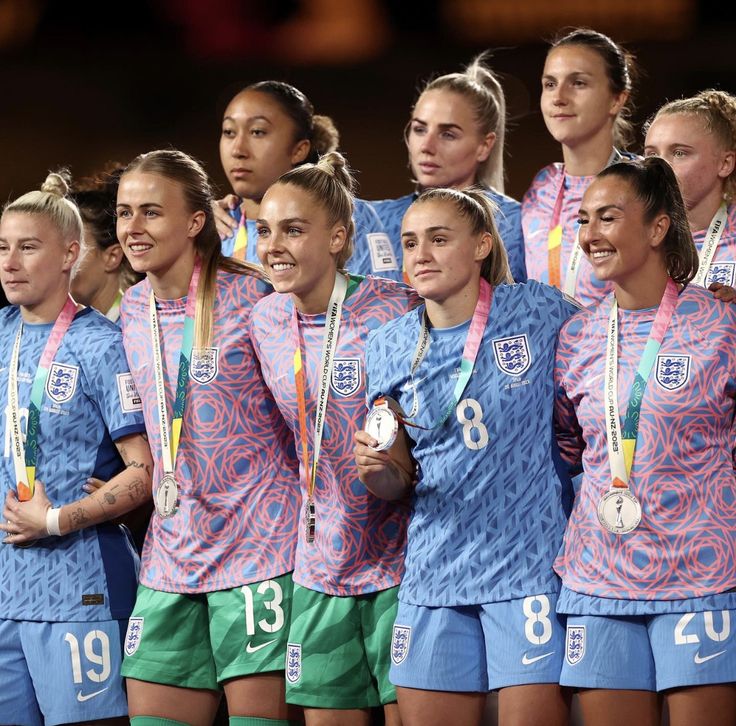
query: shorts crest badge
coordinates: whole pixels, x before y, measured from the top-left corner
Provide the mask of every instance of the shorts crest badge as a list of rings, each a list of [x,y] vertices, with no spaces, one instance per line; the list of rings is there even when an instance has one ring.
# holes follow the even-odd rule
[[[396,665],[400,665],[407,657],[409,650],[411,635],[411,626],[395,625],[394,624],[391,651],[391,656],[392,662]]]
[[[302,648],[301,644],[287,643],[286,664],[285,676],[287,681],[290,683],[297,683],[300,679],[302,672],[302,667],[301,656]]]
[[[56,363],[52,363],[49,372],[46,383],[46,393],[55,403],[60,404],[69,401],[72,397],[75,391],[78,378],[79,367]]]
[[[194,348],[192,351],[192,356],[190,364],[190,374],[191,378],[201,384],[206,384],[212,381],[216,377],[218,370],[219,349],[215,347],[209,347],[205,348]]]
[[[582,660],[585,654],[586,642],[586,627],[582,626],[568,625],[566,631],[566,659],[569,665],[574,666]]]
[[[519,376],[526,372],[530,367],[531,363],[531,356],[528,343],[527,334],[493,340],[493,348],[496,362],[499,369],[506,374],[514,376]]]
[[[675,390],[680,388],[688,382],[690,371],[690,356],[686,355],[657,355],[655,378],[660,386],[667,390]]]
[[[351,396],[360,388],[361,382],[361,367],[359,358],[335,358],[332,371],[331,380],[332,389],[339,395],[345,397]]]
[[[706,290],[714,281],[724,285],[733,286],[736,275],[736,262],[715,262],[710,265],[704,284]]]
[[[129,617],[128,626],[125,638],[124,647],[125,656],[132,656],[138,649],[142,635],[144,623],[144,617]]]

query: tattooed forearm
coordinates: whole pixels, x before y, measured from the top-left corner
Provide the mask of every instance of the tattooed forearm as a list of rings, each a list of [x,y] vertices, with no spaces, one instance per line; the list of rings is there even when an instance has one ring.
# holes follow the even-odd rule
[[[83,528],[90,520],[90,515],[81,507],[80,507],[70,513],[70,519],[74,530]]]
[[[145,485],[142,479],[137,478],[128,483],[128,496],[130,500],[137,503],[145,496]]]

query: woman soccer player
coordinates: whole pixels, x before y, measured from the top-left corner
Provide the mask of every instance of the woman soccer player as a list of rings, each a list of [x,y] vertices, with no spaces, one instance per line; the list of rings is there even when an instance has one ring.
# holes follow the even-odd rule
[[[482,185],[486,194],[498,207],[497,226],[507,252],[512,275],[516,282],[526,281],[520,203],[504,194],[504,146],[506,119],[506,103],[502,86],[486,63],[486,54],[480,54],[463,72],[443,75],[426,84],[414,106],[405,134],[410,166],[418,192],[395,199],[372,202],[382,221],[393,244],[401,251],[401,228],[403,215],[422,190],[439,187],[461,189],[473,185]]]
[[[583,193],[598,172],[609,164],[630,155],[622,151],[631,136],[628,120],[634,66],[633,57],[607,36],[589,29],[576,29],[554,42],[547,55],[542,78],[541,109],[548,131],[562,146],[563,163],[550,164],[538,173],[522,202],[522,220],[528,278],[543,281],[561,289],[587,306],[601,299],[610,289],[605,283],[596,279],[577,242],[577,215]]]
[[[122,633],[134,601],[138,559],[124,530],[108,522],[150,499],[151,457],[146,440],[140,402],[128,368],[119,329],[91,308],[80,308],[69,295],[71,271],[78,257],[83,224],[76,206],[68,198],[68,182],[61,174],[50,174],[40,190],[27,193],[5,207],[0,222],[0,281],[11,305],[0,312],[1,390],[6,393],[4,431],[5,451],[0,489],[5,503],[1,528],[5,535],[0,551],[2,582],[0,589],[0,720],[8,724],[127,723],[127,704],[120,671],[123,654]],[[100,489],[80,499],[83,484],[91,479],[101,482]]]
[[[554,612],[560,584],[551,567],[564,530],[563,485],[555,467],[556,453],[552,424],[554,347],[560,326],[577,308],[557,290],[536,282],[510,286],[507,259],[494,222],[494,209],[482,190],[435,190],[423,192],[407,211],[401,228],[406,272],[426,305],[372,332],[367,345],[368,402],[373,405],[366,429],[356,435],[356,457],[363,482],[377,495],[391,500],[413,495],[405,573],[399,595],[400,603],[393,634],[391,680],[397,686],[400,714],[405,725],[480,724],[487,692],[499,689],[500,724],[567,724],[568,706],[559,684],[565,628]],[[403,462],[409,458],[409,443],[417,474]],[[399,438],[387,452],[394,433]]]
[[[290,434],[262,380],[246,330],[254,303],[269,291],[252,265],[223,258],[212,212],[210,184],[200,164],[180,151],[166,150],[140,155],[128,166],[121,178],[117,197],[118,237],[134,270],[147,278],[126,293],[121,310],[124,341],[133,376],[139,389],[154,454],[154,513],[144,548],[139,591],[126,636],[123,673],[126,677],[133,726],[174,725],[206,726],[212,722],[223,687],[233,725],[283,726],[291,722],[284,700],[284,669],[298,509],[296,466]]]
[[[220,141],[221,162],[234,193],[218,204],[215,210],[223,243],[223,254],[257,263],[257,241],[255,220],[259,217],[258,209],[265,192],[281,175],[300,164],[316,162],[319,156],[336,149],[340,139],[331,118],[315,114],[312,104],[301,91],[286,83],[270,80],[252,84],[234,96],[225,110]],[[349,263],[351,271],[360,274],[371,274],[401,280],[401,272],[398,255],[370,203],[355,198],[353,217],[355,228],[354,252]]]
[[[582,458],[583,476],[556,567],[563,584],[557,611],[567,614],[566,656],[561,683],[578,688],[585,723],[600,726],[628,723],[659,725],[662,693],[673,725],[736,724],[736,640],[732,631],[736,602],[734,423],[736,388],[736,307],[714,299],[711,292],[690,283],[700,266],[677,181],[667,161],[654,157],[640,161],[616,164],[601,172],[585,193],[580,212],[580,243],[598,278],[613,285],[613,294],[570,320],[560,334],[555,375],[557,426],[567,439],[562,451],[571,464]]]
[[[666,159],[672,167],[680,185],[691,231],[700,257],[699,269],[692,282],[716,291],[716,297],[726,294],[723,285],[733,288],[736,283],[736,206],[734,199],[736,188],[736,97],[722,91],[706,90],[693,97],[670,102],[661,107],[646,127],[645,156],[656,155]]]
[[[344,270],[352,250],[352,178],[341,155],[331,151],[315,165],[303,165],[282,176],[263,197],[257,222],[259,255],[277,293],[262,300],[253,311],[251,332],[267,383],[296,438],[300,461],[303,501],[294,577],[295,585],[287,659],[287,701],[304,706],[307,724],[369,724],[369,708],[396,701],[395,691],[388,680],[390,637],[397,604],[396,593],[403,566],[407,511],[406,503],[388,503],[374,497],[359,481],[352,453],[352,438],[363,416],[365,380],[364,342],[369,330],[407,311],[416,301],[409,288],[382,278],[347,275]],[[387,724],[396,724],[396,705],[386,707]]]

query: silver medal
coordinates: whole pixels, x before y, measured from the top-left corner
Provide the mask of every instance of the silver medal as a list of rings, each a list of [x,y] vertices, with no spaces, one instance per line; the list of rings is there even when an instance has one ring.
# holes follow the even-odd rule
[[[158,515],[163,518],[168,518],[173,516],[178,510],[179,505],[178,486],[175,478],[173,474],[165,474],[159,483],[154,494],[155,507]]]
[[[617,535],[627,534],[637,528],[641,521],[642,513],[640,503],[628,488],[613,488],[601,497],[598,507],[598,518],[601,525],[607,530]]]
[[[397,418],[394,412],[384,404],[380,406],[374,406],[370,411],[366,419],[365,426],[365,431],[375,439],[378,443],[373,448],[377,451],[381,451],[389,449],[395,442],[399,426]]]
[[[307,543],[313,543],[315,538],[316,520],[315,506],[313,500],[309,499],[306,503],[304,512],[305,526],[305,534]]]

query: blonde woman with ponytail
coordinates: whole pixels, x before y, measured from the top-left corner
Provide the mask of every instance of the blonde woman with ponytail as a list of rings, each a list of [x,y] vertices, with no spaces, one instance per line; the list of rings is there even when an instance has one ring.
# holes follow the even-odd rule
[[[506,116],[506,104],[502,85],[487,64],[489,54],[483,53],[475,58],[463,72],[442,75],[427,83],[415,103],[405,134],[410,166],[416,188],[415,193],[398,198],[373,203],[394,245],[401,250],[400,234],[403,215],[422,190],[439,187],[461,189],[474,185],[480,186],[498,208],[497,221],[500,237],[507,250],[511,272],[515,282],[526,281],[526,275],[519,203],[504,194],[504,151]]]
[[[376,277],[362,277],[346,273],[353,247],[353,179],[342,156],[333,151],[314,164],[305,164],[283,175],[263,196],[257,221],[259,255],[277,293],[256,304],[251,321],[251,333],[265,380],[294,435],[300,462],[302,496],[294,582],[294,597],[286,663],[287,702],[303,706],[308,726],[326,724],[368,726],[371,707],[385,705],[386,724],[397,725],[396,694],[388,679],[390,635],[397,604],[396,593],[402,572],[408,507],[406,501],[386,502],[374,496],[360,483],[352,454],[352,437],[364,418],[366,376],[364,360],[365,339],[371,329],[407,311],[417,302],[412,292],[402,284]],[[402,461],[407,479],[412,477],[411,462]]]
[[[700,266],[693,282],[716,291],[716,297],[725,298],[736,283],[736,97],[726,92],[710,89],[691,97],[677,100],[664,104],[646,125],[645,156],[660,156],[670,163],[678,180],[686,207],[689,225],[700,256]]]
[[[506,256],[494,219],[496,209],[482,189],[433,189],[422,193],[403,216],[402,239],[406,272],[425,305],[373,331],[367,340],[367,401],[373,407],[365,430],[356,435],[355,456],[362,482],[378,496],[390,500],[412,496],[406,560],[392,642],[390,679],[396,687],[403,726],[480,725],[488,692],[499,690],[499,723],[505,726],[562,726],[567,723],[568,702],[559,685],[564,645],[564,622],[554,614],[560,584],[551,567],[561,542],[566,518],[563,504],[571,483],[558,475],[552,421],[554,349],[559,328],[578,309],[557,290],[536,282],[512,285]],[[397,462],[415,460],[417,477],[407,477]],[[399,430],[394,445],[383,439],[392,422]]]
[[[117,236],[133,269],[147,278],[126,292],[121,309],[123,336],[131,371],[139,391],[154,458],[153,490],[155,509],[144,548],[138,595],[125,640],[125,668],[132,726],[174,725],[206,726],[211,723],[224,689],[232,725],[287,726],[295,717],[284,701],[284,662],[291,603],[291,579],[298,512],[296,465],[289,433],[263,380],[246,331],[254,304],[270,291],[257,267],[223,257],[212,213],[212,194],[207,176],[198,162],[177,150],[160,150],[141,155],[130,163],[120,178],[117,201]]]
[[[0,648],[2,652],[0,716],[4,724],[127,723],[127,704],[121,676],[122,647],[121,630],[133,606],[138,560],[124,529],[110,522],[150,499],[151,461],[140,404],[126,361],[120,330],[94,309],[79,307],[70,296],[70,278],[79,253],[84,226],[77,206],[69,199],[69,176],[52,172],[39,191],[30,192],[5,206],[0,221],[0,280],[10,305],[0,312],[0,385],[6,453],[1,459],[0,494],[5,502],[0,527],[5,536],[0,547]],[[83,487],[92,483],[97,490],[84,497]]]

